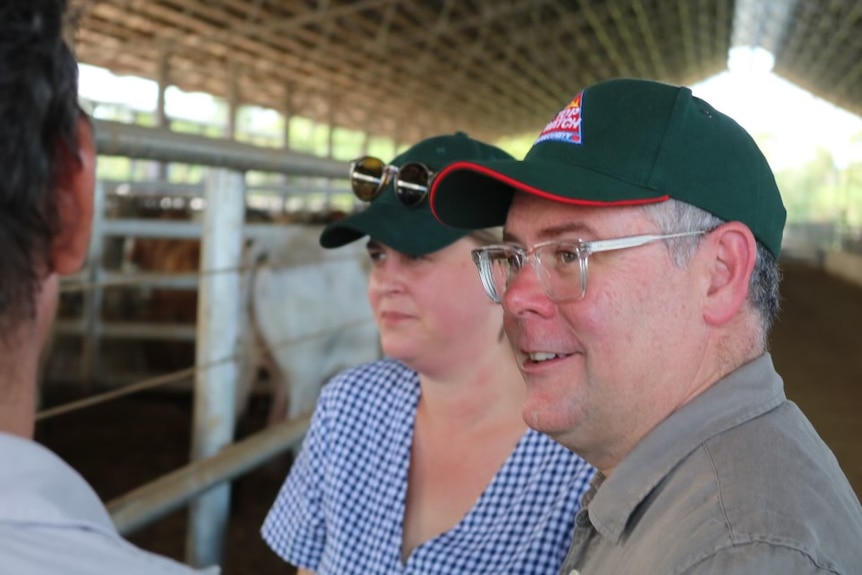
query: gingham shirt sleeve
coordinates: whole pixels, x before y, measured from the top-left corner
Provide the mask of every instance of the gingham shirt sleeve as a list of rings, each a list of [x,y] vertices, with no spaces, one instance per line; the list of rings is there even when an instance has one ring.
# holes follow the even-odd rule
[[[307,434],[299,454],[292,466],[288,476],[266,517],[261,529],[261,535],[272,550],[290,564],[306,569],[316,570],[324,550],[326,534],[322,495],[326,462],[328,432],[326,402],[323,396],[317,405]]]

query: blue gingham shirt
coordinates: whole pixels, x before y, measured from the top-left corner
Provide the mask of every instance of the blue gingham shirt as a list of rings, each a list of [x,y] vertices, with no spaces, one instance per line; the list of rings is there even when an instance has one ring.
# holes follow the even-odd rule
[[[420,394],[419,375],[395,360],[382,360],[345,371],[324,387],[301,451],[263,525],[261,534],[270,547],[287,562],[323,575],[333,574],[478,575],[556,574],[567,552],[580,499],[595,471],[585,461],[540,433],[529,429],[468,514],[454,528],[416,547],[405,564],[401,560],[402,530],[414,420]]]

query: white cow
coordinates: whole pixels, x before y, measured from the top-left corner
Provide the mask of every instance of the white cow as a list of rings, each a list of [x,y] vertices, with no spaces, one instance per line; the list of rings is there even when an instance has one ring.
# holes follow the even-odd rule
[[[367,299],[367,257],[363,242],[357,242],[336,250],[324,250],[317,244],[322,227],[307,225],[273,226],[273,232],[257,238],[245,249],[244,263],[255,268],[244,276],[243,287],[247,295],[240,323],[243,361],[240,366],[240,382],[237,390],[238,408],[244,410],[260,367],[267,369],[272,385],[272,404],[269,423],[311,412],[325,380],[343,369],[381,357],[378,334]]]

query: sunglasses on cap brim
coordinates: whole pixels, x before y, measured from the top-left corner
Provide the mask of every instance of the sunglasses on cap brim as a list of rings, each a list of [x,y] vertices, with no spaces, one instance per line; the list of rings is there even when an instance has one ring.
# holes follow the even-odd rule
[[[400,167],[388,165],[376,157],[365,156],[351,162],[349,178],[353,192],[358,199],[367,202],[374,200],[382,191],[392,178],[396,197],[405,207],[414,207],[419,205],[427,196],[434,173],[424,164],[416,162],[407,163]]]

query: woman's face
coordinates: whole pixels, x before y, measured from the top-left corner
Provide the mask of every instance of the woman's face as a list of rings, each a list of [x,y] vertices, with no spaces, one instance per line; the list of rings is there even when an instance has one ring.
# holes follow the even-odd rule
[[[424,256],[414,257],[395,250],[372,239],[367,245],[372,264],[368,290],[370,303],[379,329],[383,354],[400,360],[420,372],[433,370],[440,365],[453,365],[471,361],[480,350],[488,348],[499,335],[502,327],[502,310],[487,298],[469,252],[477,245],[471,238],[462,239],[440,250]]]

